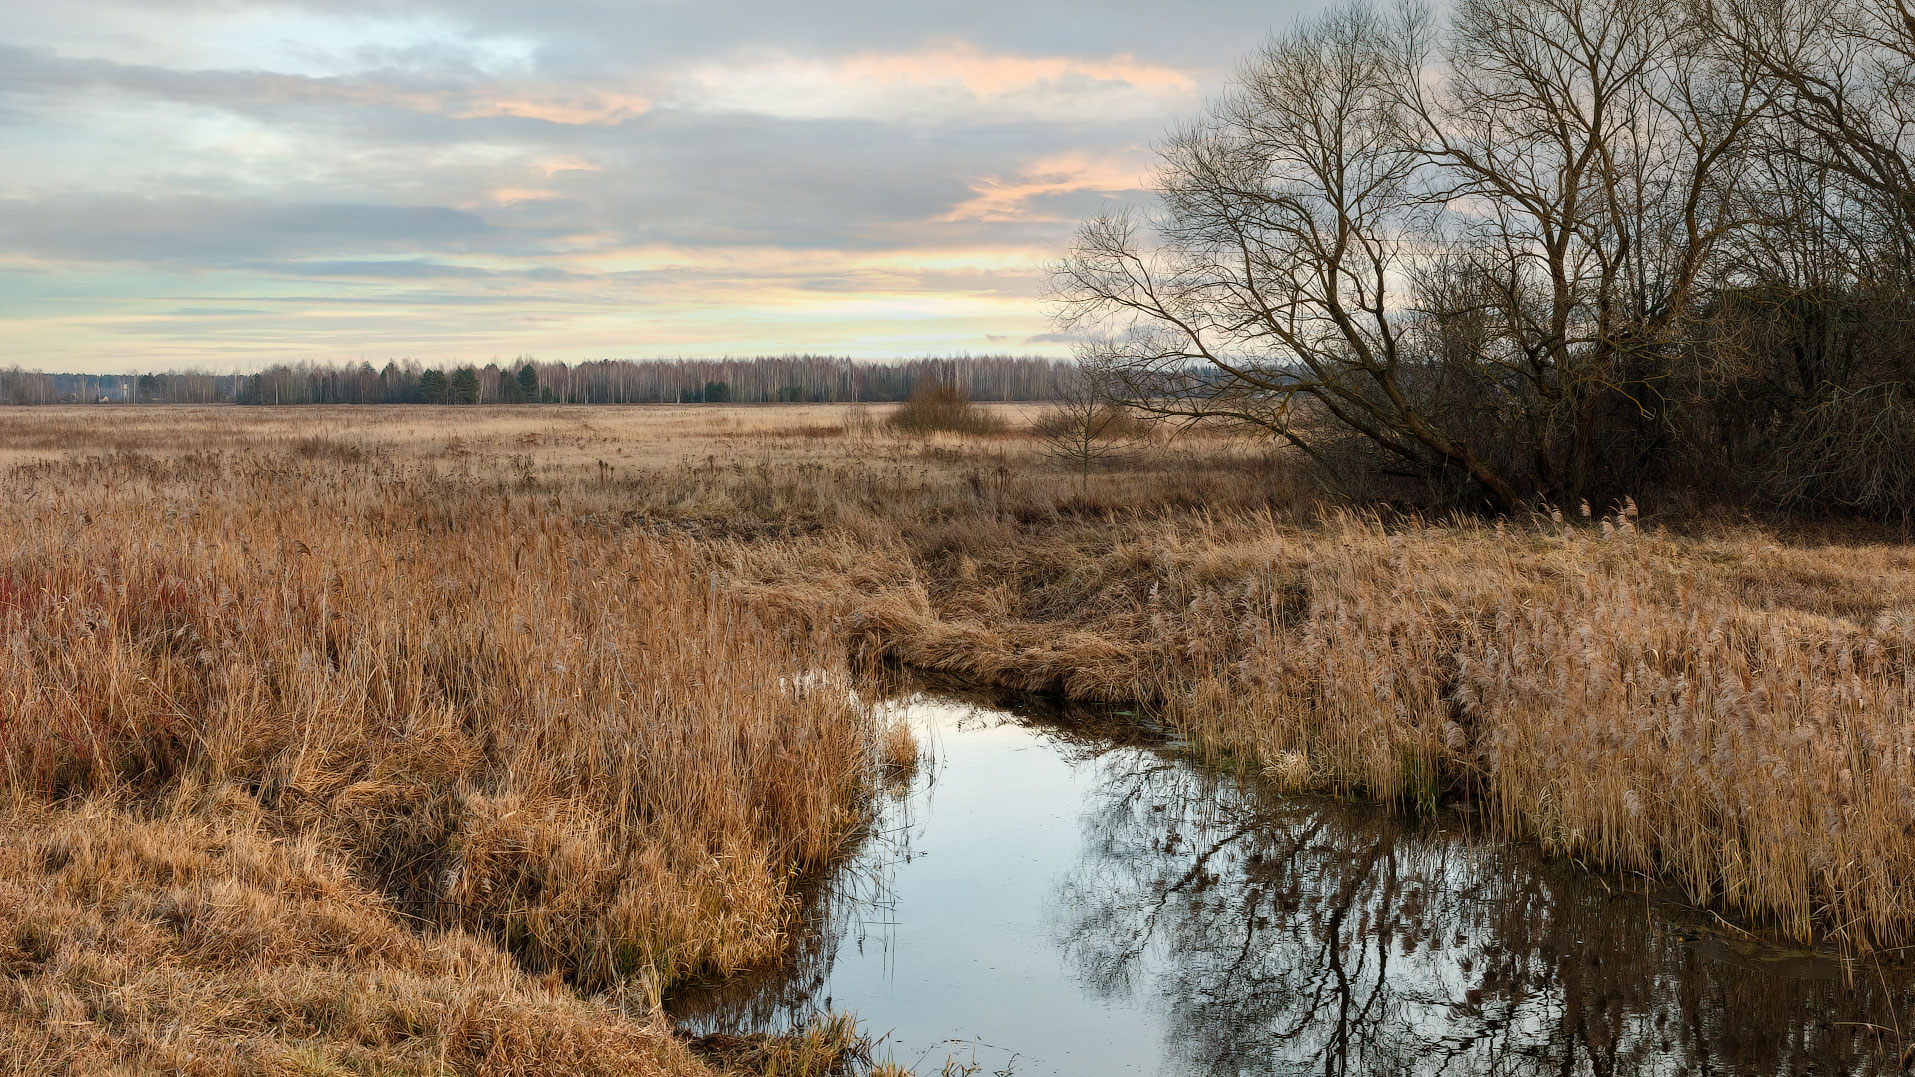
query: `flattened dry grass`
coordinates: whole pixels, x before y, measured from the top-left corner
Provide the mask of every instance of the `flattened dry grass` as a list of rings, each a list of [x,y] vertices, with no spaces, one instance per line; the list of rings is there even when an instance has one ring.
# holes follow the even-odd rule
[[[461,930],[420,933],[343,868],[339,856],[316,837],[274,838],[239,804],[233,816],[172,812],[163,815],[95,802],[58,809],[19,807],[7,813],[8,840],[0,851],[0,966],[0,1072],[24,1074],[546,1074],[700,1073],[659,1022],[579,997],[554,978],[528,977],[498,946]]]

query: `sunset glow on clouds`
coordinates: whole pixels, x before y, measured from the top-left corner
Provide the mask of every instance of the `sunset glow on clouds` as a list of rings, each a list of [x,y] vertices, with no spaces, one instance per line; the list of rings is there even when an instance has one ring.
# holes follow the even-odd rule
[[[1142,199],[1155,140],[1222,86],[1231,63],[1301,8],[1222,2],[1171,5],[995,2],[954,5],[633,2],[465,3],[15,0],[0,58],[0,324],[10,351],[0,365],[95,371],[194,365],[223,370],[281,360],[712,355],[806,350],[884,356],[971,351],[1060,352],[1038,292],[1076,222],[1109,202]]]

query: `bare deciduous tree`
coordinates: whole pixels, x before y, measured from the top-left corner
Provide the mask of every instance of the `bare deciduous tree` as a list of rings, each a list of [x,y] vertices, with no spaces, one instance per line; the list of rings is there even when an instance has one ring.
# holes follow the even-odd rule
[[[1915,259],[1915,7],[1907,0],[1709,0],[1702,9],[1711,38],[1772,87],[1788,127],[1807,138],[1787,140],[1775,146],[1871,195],[1877,212],[1893,218],[1891,233],[1904,268]]]
[[[1089,221],[1056,276],[1066,324],[1094,338],[1081,358],[1127,402],[1147,412],[1189,418],[1225,417],[1259,425],[1326,466],[1341,436],[1353,433],[1380,452],[1393,468],[1419,476],[1458,475],[1499,506],[1513,506],[1522,495],[1505,474],[1467,443],[1450,436],[1415,398],[1402,318],[1419,245],[1430,236],[1429,159],[1414,139],[1400,90],[1392,24],[1367,7],[1348,5],[1275,39],[1241,71],[1236,87],[1206,117],[1172,139],[1160,178],[1164,212],[1150,221],[1122,211]]]
[[[1164,149],[1157,213],[1112,212],[1088,222],[1055,276],[1065,323],[1087,337],[1082,359],[1132,408],[1197,421],[1218,416],[1259,425],[1313,459],[1334,479],[1410,478],[1434,499],[1507,511],[1526,501],[1615,501],[1653,481],[1738,492],[1782,506],[1897,516],[1915,482],[1905,430],[1915,415],[1915,191],[1915,0],[1455,0],[1440,18],[1411,0],[1386,12],[1355,0],[1277,36],[1241,69],[1230,91]]]
[[[1282,34],[1242,69],[1231,93],[1168,146],[1160,179],[1163,211],[1152,219],[1117,213],[1089,222],[1057,275],[1067,323],[1097,340],[1084,357],[1139,407],[1191,418],[1221,415],[1257,423],[1333,469],[1354,437],[1383,472],[1411,476],[1446,496],[1507,510],[1530,498],[1618,496],[1639,476],[1666,429],[1665,385],[1685,345],[1680,330],[1715,250],[1742,222],[1730,160],[1768,105],[1760,85],[1708,47],[1706,27],[1683,7],[1654,0],[1460,0],[1445,22],[1409,5],[1384,15],[1361,3],[1344,6]]]
[[[1078,367],[1060,377],[1058,399],[1054,408],[1039,418],[1033,426],[1047,455],[1072,464],[1079,472],[1081,489],[1088,491],[1090,471],[1094,464],[1138,443],[1145,433],[1142,424],[1111,398],[1100,383],[1088,370]]]
[[[1716,247],[1741,224],[1734,171],[1724,167],[1767,105],[1759,89],[1710,53],[1701,23],[1681,5],[1661,0],[1460,0],[1444,31],[1419,18],[1407,21],[1399,85],[1435,168],[1435,191],[1444,207],[1416,307],[1443,327],[1462,319],[1471,331],[1445,335],[1469,348],[1462,358],[1478,399],[1497,399],[1500,422],[1473,425],[1474,441],[1519,442],[1523,456],[1504,456],[1513,483],[1554,500],[1620,496],[1656,449],[1665,417],[1665,381],[1680,361],[1680,325]]]
[[[1747,476],[1752,493],[1791,510],[1855,512],[1908,524],[1915,488],[1915,357],[1906,344],[1915,330],[1915,12],[1905,0],[1712,0],[1700,9],[1712,47],[1773,102],[1734,164],[1751,224],[1735,236],[1713,273],[1712,294],[1697,332],[1701,397],[1690,443],[1720,446],[1726,471]]]

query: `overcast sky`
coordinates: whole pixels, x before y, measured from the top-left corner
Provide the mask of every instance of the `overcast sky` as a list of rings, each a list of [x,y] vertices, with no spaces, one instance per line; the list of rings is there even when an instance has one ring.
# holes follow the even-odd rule
[[[0,364],[96,372],[192,365],[224,371],[278,360],[558,358],[746,354],[810,350],[878,357],[990,351],[1062,353],[1037,292],[1077,221],[1107,201],[1141,199],[1155,141],[1221,87],[1235,61],[1314,0],[1078,3],[1071,0],[972,0],[962,3],[633,0],[330,0],[287,4],[237,0],[6,0],[0,56]]]

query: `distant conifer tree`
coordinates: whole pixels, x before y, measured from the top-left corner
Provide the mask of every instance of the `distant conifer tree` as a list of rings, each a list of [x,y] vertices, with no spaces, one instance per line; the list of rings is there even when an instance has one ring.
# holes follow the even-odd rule
[[[455,371],[450,380],[451,402],[458,404],[475,404],[479,403],[480,387],[477,369],[467,366]]]

